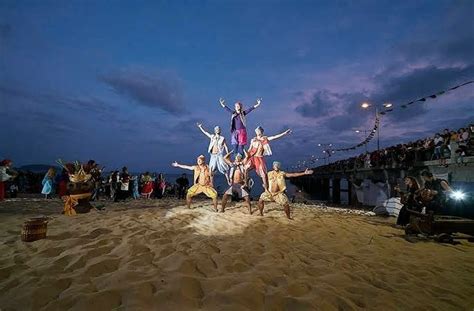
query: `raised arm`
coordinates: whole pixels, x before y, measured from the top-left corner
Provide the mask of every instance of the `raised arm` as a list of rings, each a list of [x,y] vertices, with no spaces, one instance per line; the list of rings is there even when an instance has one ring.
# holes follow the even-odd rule
[[[204,129],[201,123],[197,123],[198,128],[202,131],[201,132],[209,138],[213,137],[211,135],[211,134]]]
[[[246,115],[250,113],[252,111],[257,108],[261,105],[262,100],[261,98],[257,98],[256,103],[256,104],[249,108],[244,111],[245,116]]]
[[[231,151],[226,153],[226,154],[223,158],[225,162],[229,165],[233,164],[232,163],[231,159],[230,161],[230,156],[233,152],[233,150]]]
[[[295,173],[285,173],[285,177],[289,178],[298,177],[306,175],[310,175],[313,174],[313,170],[307,169],[303,172]]]
[[[273,136],[269,136],[268,139],[270,141],[280,138],[291,133],[291,130],[289,129],[279,134]]]
[[[220,105],[225,109],[231,113],[233,113],[233,110],[231,109],[227,106],[226,107],[225,100],[222,98],[220,98],[219,101]]]
[[[176,161],[171,164],[174,167],[176,167],[189,170],[194,170],[194,166],[182,165],[178,163]]]

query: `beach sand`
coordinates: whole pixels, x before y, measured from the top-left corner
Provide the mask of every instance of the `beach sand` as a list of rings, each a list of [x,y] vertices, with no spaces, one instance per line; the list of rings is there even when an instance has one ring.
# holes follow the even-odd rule
[[[393,227],[394,219],[343,213],[339,211],[298,204],[293,205],[294,220],[287,220],[279,206],[270,204],[264,217],[248,215],[242,203],[232,204],[224,214],[212,212],[209,200],[198,201],[191,210],[185,208],[182,201],[169,199],[149,201],[142,200],[123,203],[106,203],[106,212],[94,211],[73,217],[61,216],[62,204],[59,200],[19,199],[0,203],[0,310],[7,310],[250,310],[474,310],[474,244],[465,241],[458,245],[438,244],[430,241],[411,243],[404,239],[402,230]],[[20,240],[21,226],[25,220],[40,215],[50,216],[47,239],[26,243]]]

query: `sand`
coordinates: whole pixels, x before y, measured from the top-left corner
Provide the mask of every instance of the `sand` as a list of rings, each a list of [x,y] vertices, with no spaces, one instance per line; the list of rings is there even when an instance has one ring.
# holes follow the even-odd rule
[[[434,242],[410,243],[403,238],[403,231],[392,226],[395,219],[344,213],[339,211],[297,204],[293,205],[294,221],[287,220],[277,205],[270,204],[266,216],[247,215],[242,203],[232,204],[225,214],[213,213],[209,201],[198,201],[192,210],[186,209],[180,201],[170,199],[107,204],[107,210],[70,217],[59,215],[63,204],[58,200],[17,200],[0,203],[0,310],[7,310],[299,310],[474,310],[474,244],[466,242],[456,245],[438,244]],[[20,240],[21,225],[26,219],[43,214],[50,217],[47,239],[29,243]]]

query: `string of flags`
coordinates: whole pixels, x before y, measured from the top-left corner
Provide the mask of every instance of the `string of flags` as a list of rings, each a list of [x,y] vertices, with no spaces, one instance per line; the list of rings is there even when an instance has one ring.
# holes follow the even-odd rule
[[[345,148],[333,149],[333,151],[347,151],[354,150],[365,145],[369,143],[375,135],[378,130],[380,122],[379,116],[385,114],[394,110],[393,105],[391,107],[379,112],[375,121],[375,124],[372,130],[365,140],[358,144],[350,147]],[[420,102],[422,103],[427,101],[429,99],[435,99],[442,95],[457,89],[461,87],[469,84],[474,83],[474,79],[452,87],[445,90],[439,91],[434,94],[426,96],[420,98],[401,105],[399,106],[403,109],[407,108],[415,103]]]
[[[380,123],[380,117],[381,116],[377,115],[375,121],[374,127],[373,128],[370,132],[369,134],[364,141],[361,142],[356,145],[350,147],[344,148],[333,149],[334,152],[354,150],[367,144],[372,140],[378,130]]]
[[[307,167],[310,165],[314,164],[321,159],[328,159],[333,153],[337,152],[354,150],[367,144],[373,139],[380,126],[380,116],[385,115],[395,109],[391,105],[388,109],[387,106],[384,110],[379,112],[376,117],[374,126],[365,140],[361,142],[356,145],[350,147],[333,149],[329,148],[323,151],[327,156],[323,158],[318,158],[314,155],[309,159],[300,161],[295,165],[291,167],[297,169],[295,168]],[[420,98],[406,103],[399,106],[400,108],[405,109],[412,105],[416,103],[423,103],[429,100],[435,99],[447,93],[455,90],[461,87],[474,83],[474,80],[471,80],[444,90],[439,91],[433,94],[426,96]],[[333,146],[330,143],[329,146]]]
[[[471,80],[444,90],[437,92],[434,94],[423,97],[409,102],[401,105],[399,106],[404,109],[408,108],[408,106],[412,105],[418,102],[422,102],[421,103],[425,102],[429,99],[434,99],[451,91],[458,89],[458,88],[469,84],[474,83],[474,80]],[[390,108],[380,112],[381,115],[385,115],[388,112],[392,112],[394,108]]]

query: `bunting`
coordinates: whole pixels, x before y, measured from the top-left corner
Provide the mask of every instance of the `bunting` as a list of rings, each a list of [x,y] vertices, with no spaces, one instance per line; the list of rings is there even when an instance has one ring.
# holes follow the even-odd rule
[[[328,155],[321,159],[328,160],[332,153],[339,152],[354,150],[367,144],[372,140],[379,129],[380,121],[380,116],[385,115],[390,112],[394,111],[395,106],[393,106],[388,109],[379,112],[376,117],[374,126],[372,130],[365,140],[355,145],[345,148],[329,149],[324,152]],[[439,91],[433,94],[422,97],[400,105],[398,106],[402,109],[406,109],[414,104],[419,103],[424,103],[428,100],[436,99],[442,95],[446,94],[459,88],[470,84],[474,83],[474,80],[471,80],[444,90]],[[299,168],[307,166],[311,164],[315,164],[321,158],[317,158],[313,155],[310,159],[300,161],[295,165],[290,168]]]

